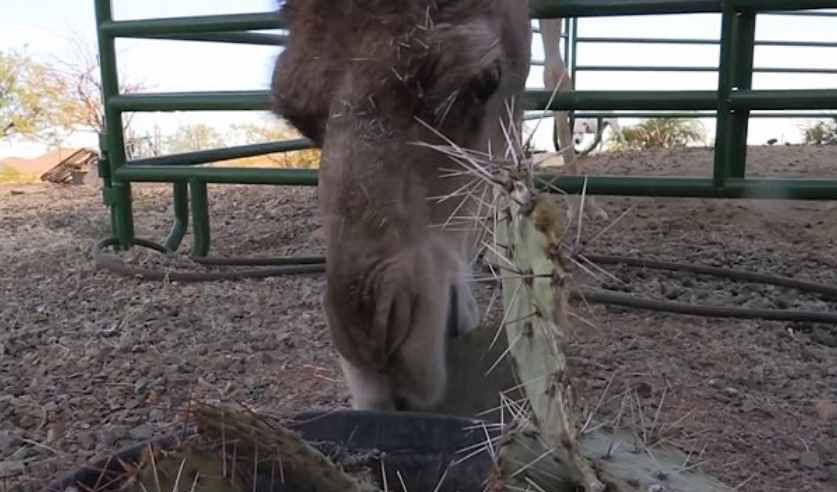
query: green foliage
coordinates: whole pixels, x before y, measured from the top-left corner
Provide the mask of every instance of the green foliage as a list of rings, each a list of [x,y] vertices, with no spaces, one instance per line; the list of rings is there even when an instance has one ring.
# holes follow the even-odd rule
[[[837,118],[834,118],[833,121],[819,121],[813,124],[803,128],[804,140],[806,144],[822,145],[837,145]]]
[[[651,118],[643,121],[638,125],[621,129],[624,139],[611,142],[612,150],[643,150],[664,148],[665,149],[683,147],[688,145],[705,141],[705,131],[702,125],[696,120],[681,118]]]
[[[192,124],[179,127],[174,134],[164,139],[164,147],[165,153],[178,153],[198,151],[224,147],[226,144],[222,134],[214,128],[205,124]]]
[[[29,138],[38,138],[53,139],[56,120],[59,120],[62,109],[59,96],[64,92],[62,87],[56,85],[50,80],[48,67],[32,60],[28,55],[15,52],[0,53],[0,140],[14,136]]]
[[[98,55],[94,44],[86,42],[80,35],[70,35],[66,41],[73,49],[68,57],[51,56],[42,61],[36,61],[24,52],[9,51],[0,53],[0,139],[17,137],[44,142],[57,147],[71,134],[81,131],[103,132],[104,126],[104,114]],[[123,79],[120,83],[120,94],[136,93],[144,87],[140,83],[126,83]],[[124,116],[124,129],[128,129],[133,115]]]
[[[32,176],[24,174],[17,170],[9,167],[0,165],[0,184],[26,184],[36,182],[38,181],[37,176]]]
[[[232,125],[232,130],[244,144],[251,144],[280,141],[301,138],[298,132],[279,121],[270,121],[263,124],[248,123]],[[320,151],[316,149],[277,153],[267,155],[260,158],[262,160],[267,159],[272,166],[286,168],[315,169],[319,167],[320,157]]]

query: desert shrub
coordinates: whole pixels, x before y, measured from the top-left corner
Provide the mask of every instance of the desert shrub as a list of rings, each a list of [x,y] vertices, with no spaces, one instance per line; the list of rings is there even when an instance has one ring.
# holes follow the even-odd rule
[[[622,128],[622,139],[612,141],[611,146],[613,150],[641,150],[684,147],[690,144],[699,143],[705,141],[705,131],[702,125],[696,120],[681,118],[649,118],[634,126]]]
[[[806,144],[821,145],[837,145],[837,118],[834,118],[833,121],[819,121],[804,128],[803,127],[804,140]]]
[[[0,165],[0,184],[25,184],[38,182],[38,177],[33,175],[27,175],[11,167]]]

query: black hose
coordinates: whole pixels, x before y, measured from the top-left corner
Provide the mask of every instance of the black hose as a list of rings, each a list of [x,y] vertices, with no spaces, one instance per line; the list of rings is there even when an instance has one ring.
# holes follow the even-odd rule
[[[740,281],[768,284],[792,288],[809,292],[821,294],[837,300],[837,287],[820,284],[783,277],[744,271],[689,264],[684,264],[607,255],[585,255],[586,259],[598,264],[623,264],[631,266],[661,270],[684,271],[700,274],[705,274]]]
[[[837,324],[837,313],[829,312],[821,312],[744,308],[710,305],[696,305],[678,302],[655,300],[600,290],[590,290],[582,289],[573,293],[573,297],[591,304],[599,304],[614,305],[639,309],[705,317],[748,319],[760,319],[774,321],[808,322]]]
[[[285,275],[321,273],[325,271],[325,260],[320,263],[313,262],[314,258],[302,258],[308,261],[304,264],[294,264],[294,258],[229,258],[207,257],[191,257],[197,263],[212,265],[280,265],[269,268],[238,270],[226,272],[170,272],[130,266],[126,264],[116,256],[104,253],[105,248],[120,244],[116,238],[108,238],[96,244],[93,251],[94,262],[97,268],[104,269],[122,275],[149,281],[199,282],[210,281],[227,281],[265,278]],[[169,250],[163,246],[153,242],[137,238],[133,244],[151,249],[164,254],[171,254]]]
[[[109,238],[97,243],[93,250],[94,261],[97,268],[143,280],[156,281],[196,282],[264,278],[286,275],[321,273],[325,271],[325,257],[235,258],[211,257],[191,257],[195,262],[205,265],[231,265],[236,266],[277,265],[270,268],[238,270],[227,272],[169,272],[129,266],[116,256],[104,253],[103,249],[120,244],[116,238]],[[675,302],[647,299],[601,290],[581,289],[573,294],[574,298],[593,304],[604,304],[680,314],[707,317],[826,323],[837,324],[837,313],[743,308],[724,306],[704,306]],[[837,288],[830,286],[781,277],[730,269],[603,255],[586,255],[585,259],[602,264],[623,264],[654,269],[685,271],[716,276],[735,280],[778,285],[837,298]],[[165,254],[172,254],[170,250],[154,242],[137,238],[132,243]]]

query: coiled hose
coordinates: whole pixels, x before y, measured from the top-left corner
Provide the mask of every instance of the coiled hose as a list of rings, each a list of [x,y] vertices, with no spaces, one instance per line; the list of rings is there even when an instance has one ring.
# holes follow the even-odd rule
[[[234,258],[214,257],[190,257],[197,263],[207,266],[261,266],[266,268],[236,270],[225,272],[168,272],[126,265],[118,256],[106,253],[105,249],[119,244],[115,238],[109,238],[96,243],[92,253],[96,267],[121,275],[148,281],[196,282],[213,281],[234,281],[246,279],[260,279],[278,276],[321,273],[325,272],[325,257]],[[705,317],[748,319],[759,319],[776,321],[825,323],[837,325],[837,313],[790,310],[757,309],[712,305],[697,305],[686,303],[642,298],[600,289],[579,289],[572,294],[574,298],[590,304],[605,304],[647,310]],[[599,264],[622,264],[630,266],[653,269],[679,271],[710,275],[733,280],[767,284],[791,288],[837,300],[837,287],[803,281],[787,277],[769,275],[738,270],[605,255],[585,255],[586,259]],[[133,244],[165,254],[174,253],[160,244],[142,239],[135,239]]]

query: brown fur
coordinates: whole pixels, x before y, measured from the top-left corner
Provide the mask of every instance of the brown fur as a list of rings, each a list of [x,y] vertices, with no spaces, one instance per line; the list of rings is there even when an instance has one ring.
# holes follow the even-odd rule
[[[425,121],[458,145],[479,150],[503,151],[505,144],[500,128],[507,99],[523,91],[528,70],[530,44],[527,1],[521,0],[288,0],[281,13],[290,29],[289,43],[277,61],[272,87],[273,108],[322,148],[319,197],[327,246],[327,285],[324,301],[328,323],[357,408],[417,408],[430,408],[442,395],[446,378],[444,356],[447,318],[451,312],[459,313],[455,322],[462,332],[474,327],[480,317],[467,280],[474,232],[446,230],[439,227],[456,209],[461,216],[476,212],[477,200],[460,198],[437,203],[427,198],[455,191],[471,178],[442,178],[439,173],[456,165],[436,151],[414,145],[418,142],[442,143],[440,139],[416,120]],[[456,289],[457,309],[451,306],[451,288]]]

